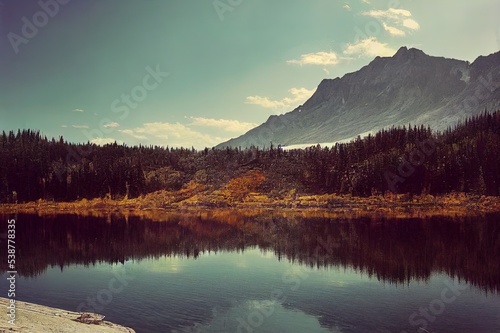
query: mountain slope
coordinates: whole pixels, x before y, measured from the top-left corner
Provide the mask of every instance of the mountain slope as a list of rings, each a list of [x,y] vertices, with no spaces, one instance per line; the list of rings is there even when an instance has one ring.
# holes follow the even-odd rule
[[[377,57],[369,64],[356,72],[347,74],[340,78],[323,80],[309,100],[292,111],[280,116],[272,116],[263,124],[238,137],[218,145],[217,148],[258,146],[269,147],[270,143],[288,145],[334,142],[395,125],[420,124],[430,125],[434,129],[443,129],[468,116],[476,115],[486,109],[492,111],[500,108],[500,52],[478,58],[471,64],[465,61],[430,56],[417,49],[402,47],[393,57]]]

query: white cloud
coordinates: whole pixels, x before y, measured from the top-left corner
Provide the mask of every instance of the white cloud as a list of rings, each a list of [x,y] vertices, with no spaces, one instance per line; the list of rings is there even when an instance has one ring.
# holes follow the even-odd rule
[[[110,122],[112,123],[104,124],[103,127],[106,128],[115,128],[121,126],[116,122]]]
[[[410,18],[403,20],[403,26],[409,29],[414,30],[418,30],[420,29],[420,25],[414,20]]]
[[[288,60],[287,64],[310,65],[320,65],[325,66],[338,64],[343,61],[354,55],[359,56],[363,55],[368,56],[391,56],[397,51],[385,43],[379,42],[376,37],[369,37],[369,38],[358,40],[346,46],[340,55],[332,51],[325,52],[325,51],[304,54],[298,59]],[[409,10],[403,9],[390,8],[386,10],[371,10],[360,13],[361,15],[373,17],[381,21],[384,30],[392,36],[399,37],[403,37],[409,32],[415,31],[420,29],[419,23],[412,18],[412,14]],[[271,100],[267,97],[251,96],[247,98],[247,103],[260,105],[269,108],[274,108],[283,107],[282,101]],[[352,9],[348,3],[344,3],[343,8],[348,10]],[[328,69],[324,67],[323,71],[329,75]],[[360,0],[363,2],[369,4],[369,0]]]
[[[136,139],[142,140],[147,139],[147,136],[139,134],[139,133],[143,133],[138,129],[134,130],[128,129],[124,130],[118,130],[118,132],[120,132],[124,134],[126,134],[135,138]]]
[[[420,25],[413,19],[410,11],[403,9],[390,8],[387,10],[372,10],[362,13],[362,15],[369,16],[381,20],[384,28],[387,32],[393,36],[399,36],[397,37],[405,36],[407,31],[415,31],[420,29]]]
[[[401,20],[406,17],[411,17],[412,15],[410,11],[404,9],[400,9],[390,8],[387,10],[372,10],[365,12],[361,14],[377,18],[381,18],[397,20]]]
[[[387,45],[387,43],[382,43],[378,41],[375,37],[370,37],[347,45],[344,51],[344,54],[349,55],[355,55],[359,56],[363,55],[372,56],[390,56],[394,55],[396,51]]]
[[[117,144],[121,144],[123,142],[112,138],[99,138],[101,137],[93,139],[90,142],[97,145],[102,145],[111,144],[115,142],[116,140]]]
[[[155,122],[151,123],[146,123],[139,127],[131,129],[119,130],[119,132],[129,135],[137,139],[141,140],[142,143],[164,145],[162,146],[185,147],[189,147],[193,146],[197,148],[211,147],[223,141],[227,140],[227,138],[216,137],[196,131],[183,124],[177,123]]]
[[[341,61],[335,52],[329,51],[331,52],[320,52],[304,54],[300,56],[300,59],[296,60],[288,60],[287,62],[288,64],[309,65],[336,65]]]
[[[402,30],[395,27],[394,27],[387,25],[384,21],[383,26],[384,28],[390,35],[395,36],[405,36],[406,33]]]
[[[69,126],[65,125],[61,125],[62,128],[67,128]]]
[[[90,127],[86,125],[72,125],[73,128],[78,129],[87,129]]]
[[[241,122],[237,120],[220,119],[216,119],[200,117],[189,117],[192,121],[191,126],[210,127],[216,128],[222,130],[229,132],[238,133],[244,133],[257,126],[259,124],[245,122]]]
[[[72,112],[84,112],[84,110],[82,109],[76,109],[72,110]]]
[[[292,97],[286,97],[280,100],[273,100],[267,97],[257,96],[250,96],[246,97],[246,104],[250,104],[257,105],[262,107],[271,109],[284,108],[294,107],[304,102],[313,94],[315,90],[311,90],[304,88],[291,88],[289,91]]]
[[[370,0],[361,0],[363,3],[370,4]]]

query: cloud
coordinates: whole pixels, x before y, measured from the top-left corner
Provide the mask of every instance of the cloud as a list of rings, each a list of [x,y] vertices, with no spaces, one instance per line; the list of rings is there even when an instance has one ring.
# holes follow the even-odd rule
[[[302,104],[313,94],[315,90],[311,90],[304,88],[291,88],[289,91],[292,97],[286,97],[280,100],[273,100],[267,97],[257,96],[250,96],[246,97],[246,104],[251,104],[260,106],[264,108],[274,109],[281,108],[286,108],[293,107],[297,105]]]
[[[340,55],[332,51],[327,52],[323,51],[319,52],[303,54],[299,59],[288,60],[287,64],[310,65],[319,65],[323,66],[336,65],[354,55],[359,56],[363,55],[368,56],[391,56],[397,51],[385,43],[379,42],[376,37],[369,37],[346,45],[346,46]],[[360,13],[361,15],[368,16],[380,20],[385,31],[390,35],[396,37],[405,37],[407,33],[419,30],[420,26],[418,22],[412,18],[412,14],[409,10],[403,9],[390,8],[386,10],[371,10]],[[260,105],[264,107],[271,108],[281,107],[281,101],[273,101],[266,97],[255,96],[247,97],[247,103]],[[343,8],[347,10],[351,10],[349,3],[344,3]],[[370,5],[370,0],[361,0],[361,1]],[[329,74],[328,68],[323,68],[324,72]]]
[[[118,130],[118,132],[120,132],[124,134],[126,134],[135,138],[135,139],[144,140],[148,137],[139,133],[144,133],[144,131],[140,131],[140,129],[136,129],[134,130],[130,129],[127,129],[123,130]]]
[[[188,117],[193,121],[189,126],[211,127],[226,131],[227,132],[240,133],[244,133],[257,126],[259,124],[245,122],[241,122],[237,120],[220,119],[216,119],[199,117]]]
[[[99,138],[101,137],[93,139],[90,142],[97,145],[101,145],[111,144],[115,142],[117,142],[117,144],[121,144],[124,142],[111,138]]]
[[[406,17],[411,17],[412,15],[410,11],[404,9],[400,9],[390,8],[387,10],[372,10],[365,12],[361,14],[377,18],[391,19],[396,20],[401,20]]]
[[[390,35],[395,36],[405,36],[406,33],[402,30],[388,25],[385,23],[383,23],[383,26],[384,28]]]
[[[362,13],[362,15],[369,16],[381,20],[384,28],[390,35],[400,37],[405,36],[407,31],[415,31],[420,29],[420,26],[417,21],[414,20],[410,11],[403,9],[390,8],[387,10],[372,10]]]
[[[62,128],[67,128],[69,126],[65,125],[61,125]]]
[[[300,59],[296,60],[288,60],[287,62],[288,64],[309,65],[323,65],[321,66],[330,65],[336,65],[341,61],[335,52],[329,51],[331,52],[320,52],[304,54],[300,56]]]
[[[387,43],[382,43],[378,41],[375,37],[372,37],[361,40],[354,43],[347,44],[343,54],[350,55],[355,55],[359,56],[363,55],[374,56],[390,56],[394,55],[396,51],[388,46]]]
[[[86,125],[72,125],[73,128],[80,129],[87,129],[90,127]]]
[[[82,109],[76,109],[72,110],[72,112],[84,112],[84,110]]]
[[[140,140],[144,143],[161,145],[165,146],[182,147],[188,147],[193,146],[197,148],[201,148],[214,146],[219,143],[228,139],[209,135],[194,130],[185,125],[178,123],[156,122],[144,123],[141,127],[137,127],[132,129],[119,130],[119,132],[126,134]]]
[[[407,19],[403,20],[403,26],[406,28],[413,30],[418,30],[420,29],[420,25],[415,20],[411,19]]]
[[[103,127],[106,128],[115,128],[121,126],[116,122],[110,122],[112,123],[104,124]]]

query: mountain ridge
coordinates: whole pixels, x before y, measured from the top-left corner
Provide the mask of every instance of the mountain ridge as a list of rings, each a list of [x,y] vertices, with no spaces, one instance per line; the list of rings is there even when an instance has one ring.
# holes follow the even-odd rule
[[[216,148],[233,147],[268,147],[271,143],[284,145],[311,144],[339,141],[392,126],[409,125],[427,125],[437,130],[442,130],[469,116],[477,115],[485,110],[492,111],[500,109],[500,51],[486,56],[479,56],[472,64],[467,61],[427,55],[421,49],[402,47],[391,57],[376,57],[367,65],[358,70],[333,79],[323,79],[312,96],[308,100],[291,111],[279,116],[271,115],[266,122],[238,137],[219,144]]]

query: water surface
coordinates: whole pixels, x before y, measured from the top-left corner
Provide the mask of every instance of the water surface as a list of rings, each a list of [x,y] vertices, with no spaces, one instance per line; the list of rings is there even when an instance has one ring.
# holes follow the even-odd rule
[[[18,274],[17,299],[71,310],[93,311],[105,314],[107,319],[133,328],[138,332],[416,332],[420,327],[432,332],[500,332],[500,218],[494,215],[464,219],[438,218],[395,220],[351,219],[269,216],[248,218],[240,216],[190,216],[178,214],[160,222],[131,217],[80,217],[71,215],[48,217],[17,215]],[[2,217],[2,234],[6,231],[6,217]],[[2,289],[6,290],[5,273],[2,280]],[[6,267],[3,261],[0,267],[5,272]]]

